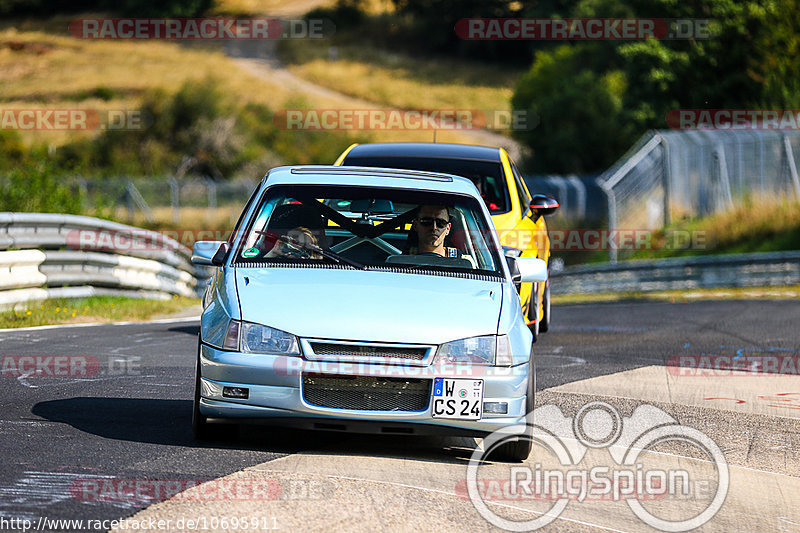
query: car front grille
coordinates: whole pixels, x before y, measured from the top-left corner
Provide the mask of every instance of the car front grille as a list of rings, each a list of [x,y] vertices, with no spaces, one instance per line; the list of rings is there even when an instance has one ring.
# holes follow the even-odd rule
[[[309,404],[322,407],[341,409],[383,411],[423,411],[428,407],[432,380],[424,379],[414,379],[358,376],[303,374],[303,398]]]
[[[392,358],[422,361],[428,353],[428,348],[424,347],[381,346],[361,344],[344,344],[320,342],[311,342],[310,344],[314,354],[322,356],[346,356]]]

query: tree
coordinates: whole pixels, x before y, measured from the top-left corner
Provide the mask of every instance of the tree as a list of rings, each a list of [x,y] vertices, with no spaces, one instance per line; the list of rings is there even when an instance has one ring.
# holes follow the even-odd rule
[[[539,52],[530,70],[522,77],[512,98],[512,108],[519,110],[531,110],[539,116],[538,124],[533,130],[516,132],[515,136],[530,147],[534,154],[528,168],[536,172],[587,173],[601,169],[628,147],[635,139],[635,134],[626,122],[622,102],[626,87],[624,73],[616,70],[600,73],[584,67],[583,55],[591,52],[591,42],[580,45],[561,45],[551,52]]]

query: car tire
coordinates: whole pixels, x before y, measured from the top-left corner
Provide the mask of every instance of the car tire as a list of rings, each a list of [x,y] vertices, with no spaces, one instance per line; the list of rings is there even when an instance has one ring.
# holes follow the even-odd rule
[[[509,437],[507,441],[500,445],[492,452],[491,457],[497,460],[507,462],[524,462],[529,456],[532,450],[533,444],[533,422],[531,413],[535,410],[535,371],[532,355],[530,366],[530,371],[528,383],[528,388],[526,396],[526,427],[523,436],[519,437]]]
[[[551,317],[550,302],[550,284],[549,279],[546,283],[543,298],[543,316],[540,324],[539,325],[539,332],[542,333],[549,331]]]
[[[530,323],[529,327],[533,335],[533,342],[535,343],[538,339],[540,331],[540,326],[538,318],[538,287],[536,283],[534,283],[533,288],[531,292],[530,301],[527,312],[527,319]]]
[[[200,350],[200,342],[198,336],[198,349],[195,386],[193,403],[192,426],[193,437],[197,440],[215,440],[219,435],[219,428],[213,424],[208,423],[208,418],[201,413],[199,408],[201,395]]]

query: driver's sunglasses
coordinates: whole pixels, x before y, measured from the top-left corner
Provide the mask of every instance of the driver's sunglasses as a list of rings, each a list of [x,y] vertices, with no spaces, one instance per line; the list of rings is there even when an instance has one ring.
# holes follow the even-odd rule
[[[449,223],[449,221],[445,219],[441,218],[426,217],[422,217],[417,219],[420,224],[424,226],[428,227],[436,223],[437,228],[446,228]]]

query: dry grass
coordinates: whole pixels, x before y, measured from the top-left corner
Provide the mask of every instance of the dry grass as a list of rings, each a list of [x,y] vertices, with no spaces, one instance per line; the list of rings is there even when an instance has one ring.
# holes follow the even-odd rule
[[[118,207],[114,214],[115,220],[126,220],[127,223],[140,227],[163,229],[176,229],[188,231],[219,230],[231,230],[244,207],[244,202],[240,205],[223,206],[212,209],[201,207],[180,207],[177,224],[173,217],[173,210],[169,207],[154,207],[152,210],[155,222],[148,222],[142,213],[137,210],[133,219],[128,222],[127,211]]]
[[[85,41],[37,30],[21,31],[10,26],[0,30],[0,70],[3,74],[3,82],[0,86],[0,102],[4,109],[37,108],[119,109],[124,110],[136,109],[146,91],[157,89],[173,92],[188,80],[201,80],[208,77],[218,78],[223,89],[242,103],[255,102],[271,107],[298,96],[282,85],[244,72],[214,44],[184,46],[176,43],[156,41],[139,42],[127,41]],[[97,132],[74,132],[35,131],[22,133],[26,140],[60,144],[71,138]],[[108,101],[87,96],[99,88],[108,89],[113,96]],[[66,29],[69,19],[61,18],[42,23],[48,28],[58,27]],[[15,43],[16,50],[7,43]]]
[[[282,43],[285,57],[291,60],[290,70],[300,77],[350,96],[383,105],[397,108],[452,109],[508,110],[515,80],[520,73],[504,68],[450,59],[421,59],[356,45],[338,46],[338,61],[329,61],[329,43],[308,40]]]
[[[173,92],[185,82],[213,77],[219,80],[223,90],[240,103],[260,103],[274,110],[282,108],[352,108],[360,105],[331,93],[299,90],[284,80],[255,68],[252,62],[242,68],[241,60],[227,57],[217,45],[210,43],[185,45],[159,41],[136,42],[128,41],[83,41],[65,35],[70,18],[62,17],[42,22],[15,22],[14,26],[0,25],[0,67],[4,83],[0,84],[0,104],[5,109],[28,109],[32,108],[63,109],[132,110],[138,108],[146,91],[158,89]],[[57,146],[83,136],[96,135],[100,130],[87,131],[22,131],[23,140],[29,144],[47,143]],[[431,141],[432,131],[389,131],[366,132],[361,136],[376,141]],[[440,142],[470,142],[457,131],[439,132]],[[91,96],[98,88],[111,93],[111,99],[102,99]]]
[[[218,0],[213,13],[241,16],[265,14],[272,16],[299,16],[319,7],[333,7],[337,0]],[[394,7],[390,0],[364,0],[362,7],[367,13],[376,14],[394,11]]]
[[[730,209],[702,219],[685,219],[674,223],[665,230],[656,233],[653,240],[654,249],[638,251],[630,256],[637,259],[687,255],[763,252],[800,249],[800,202],[791,197],[748,197]],[[670,236],[684,234],[687,232],[703,237],[702,247],[697,249],[670,246]]]
[[[249,16],[253,15],[286,16],[299,16],[317,7],[335,4],[335,0],[217,0],[217,4],[213,10],[213,14],[223,14],[231,16]]]
[[[735,246],[739,243],[748,241],[769,239],[787,233],[794,233],[800,237],[800,202],[787,198],[782,199],[763,197],[746,200],[731,210],[710,217],[702,221],[699,228],[708,232],[720,247]]]

